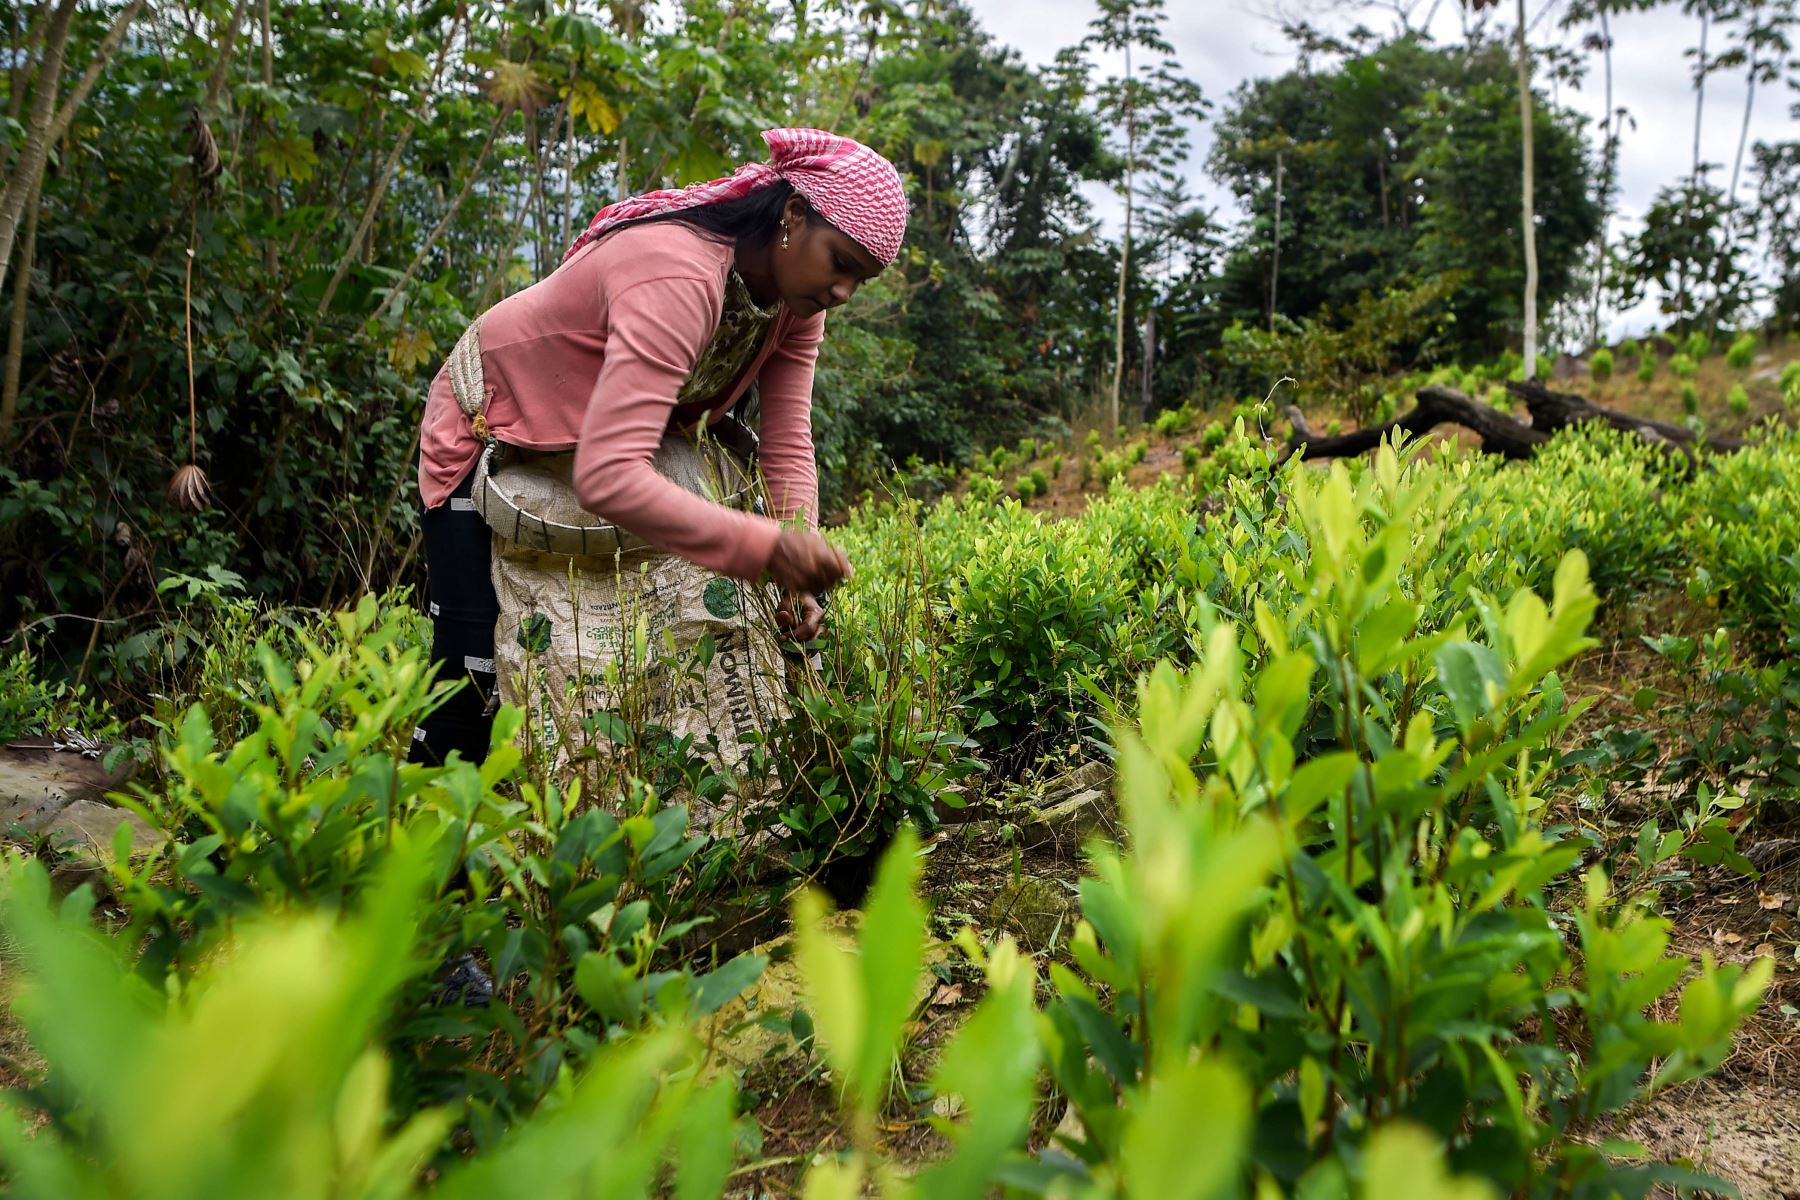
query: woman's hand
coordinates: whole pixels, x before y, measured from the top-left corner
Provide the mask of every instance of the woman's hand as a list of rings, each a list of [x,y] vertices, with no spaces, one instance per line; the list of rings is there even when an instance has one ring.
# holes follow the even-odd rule
[[[780,533],[770,557],[767,570],[771,579],[786,592],[809,595],[824,591],[851,577],[852,573],[849,562],[843,553],[817,534],[784,529]]]
[[[776,612],[777,624],[796,642],[804,644],[819,636],[823,622],[824,610],[817,597],[811,593],[791,593],[786,593]]]

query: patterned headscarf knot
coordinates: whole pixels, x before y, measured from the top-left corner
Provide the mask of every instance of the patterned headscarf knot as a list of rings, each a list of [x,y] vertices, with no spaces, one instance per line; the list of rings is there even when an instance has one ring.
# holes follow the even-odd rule
[[[654,191],[603,207],[564,255],[564,262],[584,246],[618,226],[650,216],[739,199],[785,178],[818,214],[874,255],[885,266],[895,261],[907,226],[907,202],[899,173],[887,159],[856,140],[813,128],[781,128],[762,131],[771,155],[768,163],[744,163],[732,175],[679,188]]]

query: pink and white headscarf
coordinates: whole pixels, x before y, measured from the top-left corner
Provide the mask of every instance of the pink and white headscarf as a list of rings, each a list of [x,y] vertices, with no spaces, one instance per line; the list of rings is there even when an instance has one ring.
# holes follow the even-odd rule
[[[564,261],[593,240],[624,223],[659,214],[738,199],[784,178],[824,218],[888,266],[897,256],[905,230],[908,209],[904,189],[895,167],[880,154],[855,140],[812,128],[779,128],[761,132],[771,154],[769,163],[746,163],[729,176],[676,189],[657,190],[603,207],[566,253]]]

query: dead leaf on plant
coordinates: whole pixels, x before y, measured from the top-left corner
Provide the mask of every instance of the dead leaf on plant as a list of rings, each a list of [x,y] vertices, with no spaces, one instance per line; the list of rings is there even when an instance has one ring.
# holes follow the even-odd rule
[[[952,1005],[960,1001],[962,997],[962,989],[960,984],[944,984],[939,986],[931,1001],[932,1006],[947,1006]]]
[[[1778,910],[1784,907],[1791,899],[1791,894],[1784,892],[1770,894],[1759,892],[1759,906],[1765,910]]]
[[[1714,936],[1716,944],[1735,945],[1739,944],[1744,940],[1741,934],[1727,931],[1718,931]]]
[[[1756,946],[1752,952],[1753,956],[1775,959],[1777,954],[1777,949],[1774,944],[1765,942]]]

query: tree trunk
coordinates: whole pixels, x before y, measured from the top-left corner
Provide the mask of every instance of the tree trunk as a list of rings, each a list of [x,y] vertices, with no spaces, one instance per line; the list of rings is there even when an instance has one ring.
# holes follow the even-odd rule
[[[1524,297],[1524,372],[1527,379],[1535,379],[1537,344],[1536,318],[1538,271],[1533,204],[1534,178],[1533,147],[1533,124],[1526,22],[1525,0],[1517,0],[1518,32],[1518,71],[1522,128],[1522,217],[1526,274]]]
[[[1134,89],[1129,44],[1125,46],[1127,151],[1124,222],[1116,302],[1115,341],[1115,364],[1109,396],[1107,436],[1114,435],[1120,423],[1120,404],[1124,362],[1126,297],[1132,226],[1135,155]]]
[[[38,187],[34,189],[28,203],[25,233],[18,271],[14,279],[13,296],[2,388],[0,392],[0,446],[10,442],[17,412],[24,337],[27,321],[31,277],[33,270],[41,204],[41,174]]]
[[[1619,129],[1613,109],[1612,45],[1608,13],[1602,4],[1598,10],[1603,46],[1605,106],[1604,119],[1606,132],[1601,187],[1601,211],[1595,263],[1590,326],[1590,346],[1599,347],[1601,339],[1601,314],[1606,268],[1606,258],[1613,183],[1617,165]]]
[[[239,29],[243,22],[249,5],[249,0],[238,0],[220,43],[217,61],[210,75],[200,111],[204,117],[210,116],[224,85],[233,56]]]
[[[494,144],[504,117],[504,112],[497,115],[478,157],[457,196],[453,199],[438,223],[416,251],[408,267],[369,319],[371,323],[378,322],[402,293],[421,267],[429,253],[451,224],[460,208],[470,193]]]
[[[270,7],[271,0],[259,0],[259,20],[261,39],[262,78],[265,88],[272,88],[273,80],[272,25]],[[278,224],[282,211],[279,176],[272,165],[267,171],[267,187],[271,213]],[[272,280],[279,272],[279,241],[272,236],[265,240],[264,253],[264,268]]]
[[[1276,168],[1274,180],[1274,216],[1271,267],[1268,310],[1268,329],[1273,333],[1273,323],[1278,300],[1278,279],[1281,238],[1281,214],[1283,171],[1283,158],[1279,149],[1276,156]]]
[[[1695,78],[1696,102],[1690,179],[1683,200],[1683,231],[1692,223],[1693,205],[1700,184],[1701,140],[1704,96],[1704,81],[1706,74],[1706,51],[1709,17],[1707,10],[1703,7],[1700,11],[1701,29]],[[1677,295],[1676,311],[1685,328],[1688,292],[1688,264],[1684,255],[1678,266]]]
[[[1742,161],[1745,152],[1756,92],[1758,63],[1755,54],[1755,42],[1750,43],[1746,99],[1727,197],[1728,208],[1735,209]]]
[[[30,197],[40,185],[52,139],[50,133],[71,24],[78,0],[59,0],[46,29],[43,56],[38,69],[25,141],[20,157],[0,198],[0,284],[4,283],[18,231],[19,221]]]
[[[359,223],[337,265],[320,300],[316,315],[320,320],[324,317],[336,292],[348,273],[359,246],[370,234],[379,208],[418,120],[416,113],[407,119],[385,164],[380,171]],[[435,91],[437,82],[441,77],[451,44],[455,41],[457,30],[466,14],[466,5],[459,5],[453,16],[451,28],[441,46],[427,89],[428,93]],[[303,350],[309,350],[319,327],[316,320],[307,337]]]
[[[1154,416],[1153,374],[1156,355],[1156,328],[1155,309],[1146,312],[1143,329],[1143,353],[1140,377],[1140,420],[1148,423]]]

